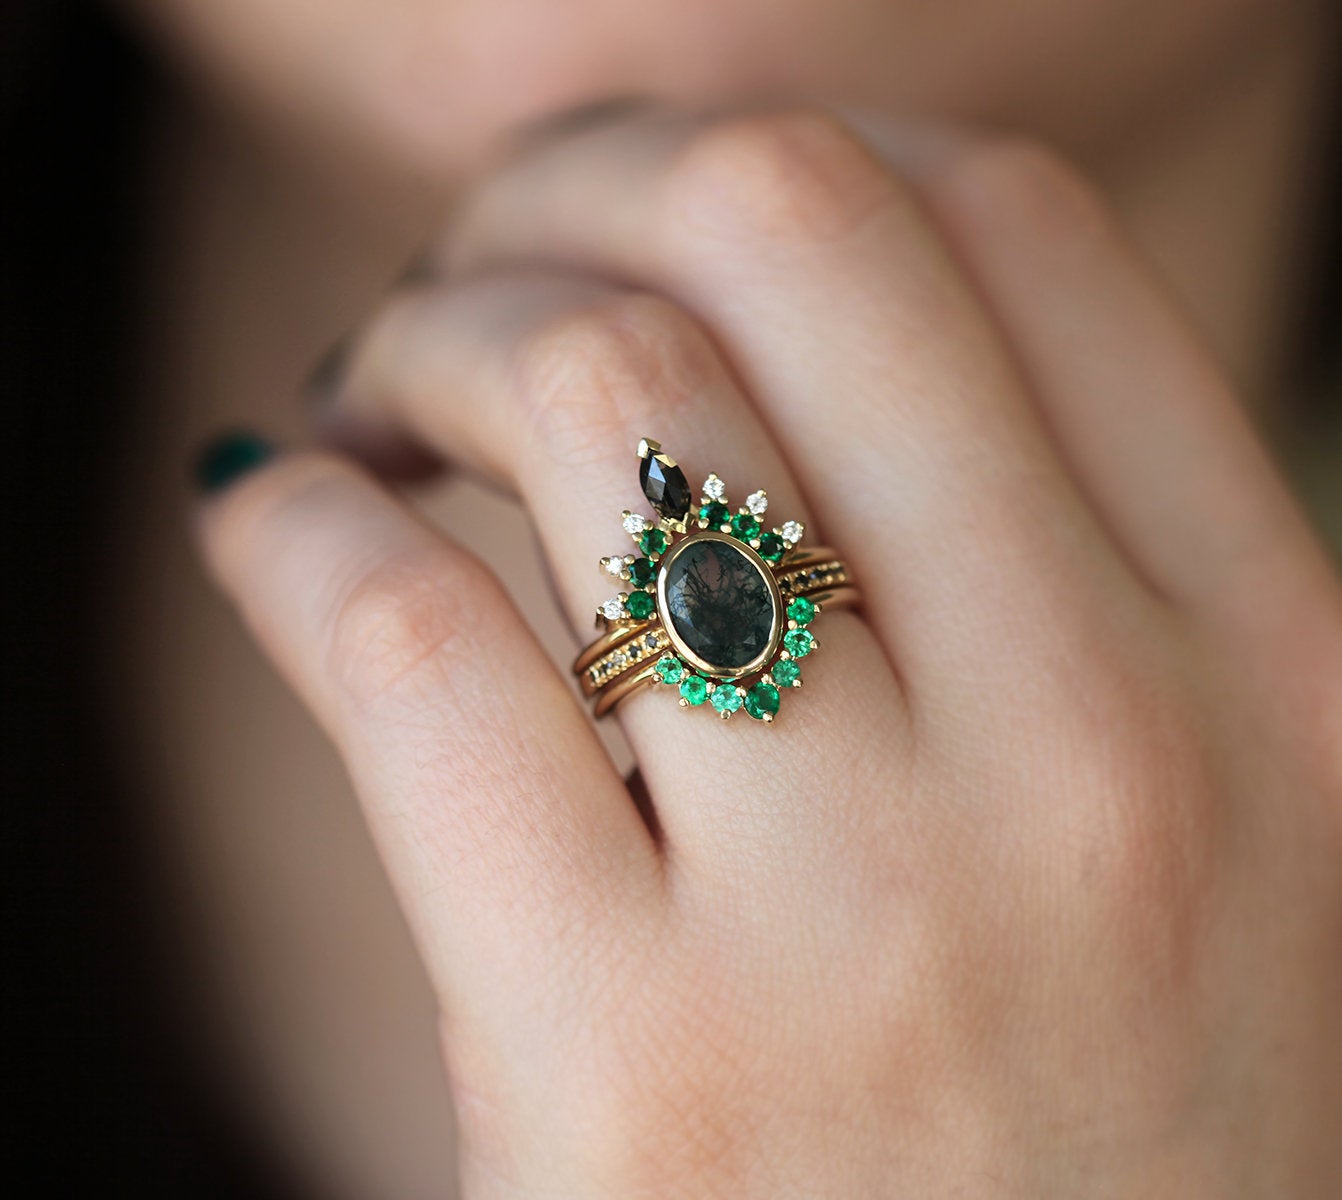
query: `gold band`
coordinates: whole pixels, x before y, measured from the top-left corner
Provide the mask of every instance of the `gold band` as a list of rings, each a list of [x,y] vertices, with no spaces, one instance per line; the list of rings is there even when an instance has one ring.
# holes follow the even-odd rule
[[[644,684],[655,680],[655,662],[674,646],[656,614],[643,622],[620,622],[589,644],[575,659],[572,669],[585,696],[595,697],[594,714],[599,717],[609,712],[616,704]],[[801,595],[823,606],[826,612],[853,606],[861,600],[859,591],[850,581],[849,569],[830,547],[817,547],[797,550],[776,573],[779,588],[787,600]]]

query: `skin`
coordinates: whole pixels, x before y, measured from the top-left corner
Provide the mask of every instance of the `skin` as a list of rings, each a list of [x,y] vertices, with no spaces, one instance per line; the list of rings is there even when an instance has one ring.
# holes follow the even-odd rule
[[[460,1127],[466,1196],[1070,1195],[1321,1196],[1339,1171],[1342,889],[1342,590],[1217,374],[1081,183],[1036,147],[1010,142],[918,150],[913,186],[831,118],[789,113],[693,122],[644,117],[569,136],[523,156],[465,198],[447,242],[443,280],[397,299],[365,336],[338,403],[367,423],[388,422],[518,491],[533,514],[575,627],[590,608],[590,566],[610,537],[600,522],[553,521],[580,478],[593,510],[616,512],[630,485],[629,446],[648,428],[729,479],[762,478],[782,510],[837,532],[870,596],[863,615],[828,616],[804,707],[788,705],[787,730],[696,721],[644,694],[623,717],[657,817],[654,837],[566,686],[490,574],[338,457],[296,452],[206,508],[201,535],[209,564],[262,643],[340,748],[435,984]]]
[[[593,8],[546,36],[468,5],[434,17],[349,6],[345,22],[305,23],[299,8],[274,10],[263,48],[245,6],[159,5],[151,10],[224,93],[261,117],[265,149],[205,116],[209,171],[183,213],[188,275],[231,282],[189,321],[194,428],[257,410],[294,437],[310,417],[275,410],[329,336],[361,314],[410,249],[432,236],[438,274],[378,307],[318,429],[368,461],[387,439],[424,446],[503,486],[541,515],[571,511],[576,486],[589,520],[540,523],[565,622],[586,636],[620,510],[636,501],[632,443],[646,434],[839,544],[861,572],[867,608],[820,618],[821,649],[777,729],[692,719],[660,695],[638,696],[620,716],[658,820],[655,838],[552,663],[490,571],[341,458],[295,451],[208,506],[198,525],[211,571],[339,750],[428,973],[425,985],[331,761],[203,597],[141,704],[146,728],[186,731],[188,749],[153,754],[195,800],[174,818],[209,893],[198,977],[214,982],[224,1045],[255,1046],[240,1077],[278,1090],[266,1117],[311,1178],[343,1194],[440,1195],[454,1166],[448,1089],[461,1125],[463,1195],[1325,1195],[1337,1136],[1339,689],[1342,644],[1337,581],[1244,423],[1231,385],[1086,185],[1038,144],[891,120],[907,109],[1034,131],[1083,159],[1165,267],[1241,380],[1271,377],[1272,329],[1246,279],[1287,278],[1281,236],[1302,173],[1247,170],[1231,202],[1186,164],[1137,172],[1132,147],[1186,125],[1213,163],[1218,141],[1187,107],[1154,131],[1144,113],[1190,78],[1247,95],[1264,131],[1300,127],[1316,66],[1297,52],[1311,9],[1248,3],[1151,6],[1152,53],[1125,50],[1132,6],[1038,2],[1026,37],[993,27],[993,7],[954,20],[887,5],[771,8],[766,53],[748,6],[655,9],[634,29]],[[771,105],[754,117],[630,115],[500,148],[523,123],[630,87],[682,104],[780,92],[863,104],[856,124]],[[474,532],[532,618],[541,581],[492,522]],[[445,67],[465,44],[524,66],[522,88]],[[484,501],[457,492],[426,507],[466,533]],[[427,91],[386,68],[385,43],[425,55]],[[727,803],[686,791],[684,762],[709,764]],[[1199,256],[1188,229],[1210,227],[1242,253]],[[265,307],[253,278],[288,280],[298,298]],[[246,255],[251,228],[303,231],[257,247],[254,277]],[[1144,207],[1137,179],[1169,181],[1168,204]],[[315,59],[311,39],[340,29],[346,50]],[[184,661],[201,663],[219,707],[203,699]],[[554,620],[543,640],[560,659],[572,645]],[[1281,139],[1263,137],[1251,161],[1271,162]],[[435,1068],[435,1011],[450,1085]]]

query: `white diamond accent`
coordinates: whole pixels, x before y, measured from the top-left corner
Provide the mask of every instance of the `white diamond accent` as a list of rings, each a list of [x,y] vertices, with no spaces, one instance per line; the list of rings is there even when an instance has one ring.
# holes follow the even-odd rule
[[[746,506],[749,512],[756,517],[760,516],[766,511],[768,504],[767,495],[764,490],[760,490],[747,497]]]
[[[600,564],[602,569],[608,574],[616,578],[620,577],[624,567],[624,563],[622,558],[618,556],[602,557]]]
[[[641,533],[649,527],[649,523],[641,516],[635,513],[626,513],[623,517],[622,523],[625,531],[632,535],[637,535]]]
[[[784,541],[790,544],[795,544],[800,541],[804,533],[804,524],[800,522],[789,520],[782,525],[779,532]]]
[[[623,593],[605,601],[599,608],[600,613],[609,620],[613,621],[621,619],[625,614],[624,602],[626,597]]]
[[[710,500],[719,502],[725,494],[725,483],[715,474],[710,474],[704,482],[702,494]]]

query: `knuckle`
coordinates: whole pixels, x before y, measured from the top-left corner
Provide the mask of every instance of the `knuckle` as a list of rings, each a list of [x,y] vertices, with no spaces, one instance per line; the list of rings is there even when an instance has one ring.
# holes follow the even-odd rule
[[[960,155],[934,184],[932,189],[972,223],[1050,234],[1097,237],[1108,232],[1113,224],[1100,194],[1079,172],[1045,144],[1022,136],[990,140]]]
[[[1216,830],[1223,816],[1213,752],[1196,709],[1180,687],[1158,688],[1147,683],[1094,706],[1088,728],[1077,731],[1076,744],[1086,746],[1069,771],[1069,792],[1086,798],[1085,810],[1060,813],[1058,828],[1067,843],[1077,891],[1109,936],[1115,954],[1138,965],[1152,979],[1173,977],[1191,962],[1214,883]]]
[[[626,293],[551,317],[524,336],[515,348],[514,383],[524,412],[540,442],[571,466],[584,467],[609,455],[611,445],[622,445],[633,427],[641,431],[652,412],[664,416],[704,392],[721,369],[709,340],[693,318],[673,302],[649,293]]]
[[[327,648],[334,672],[346,695],[362,706],[407,689],[418,692],[431,683],[453,676],[460,685],[458,667],[475,659],[475,647],[489,638],[489,614],[500,611],[501,597],[491,595],[500,589],[486,569],[467,555],[442,553],[390,556],[365,571],[336,598],[329,619]]]
[[[828,113],[804,110],[738,117],[705,126],[690,139],[669,171],[667,199],[672,213],[693,230],[735,240],[796,245],[832,241],[846,236],[898,195],[898,182],[856,134]]]

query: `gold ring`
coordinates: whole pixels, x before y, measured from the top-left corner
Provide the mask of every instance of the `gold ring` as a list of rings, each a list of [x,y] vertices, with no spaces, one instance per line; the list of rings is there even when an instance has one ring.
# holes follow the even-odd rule
[[[756,490],[733,514],[722,479],[709,473],[696,507],[681,467],[650,438],[639,441],[640,486],[657,516],[652,519],[627,510],[622,515],[623,530],[633,539],[638,553],[603,557],[600,569],[629,586],[597,607],[597,624],[604,632],[579,654],[572,668],[599,718],[643,685],[676,687],[682,708],[710,707],[725,719],[742,709],[757,720],[770,724],[780,710],[780,690],[802,685],[801,660],[819,649],[811,624],[821,612],[857,605],[861,597],[843,560],[830,547],[802,548],[804,524],[791,519],[766,532],[761,519],[768,508],[767,493]]]

